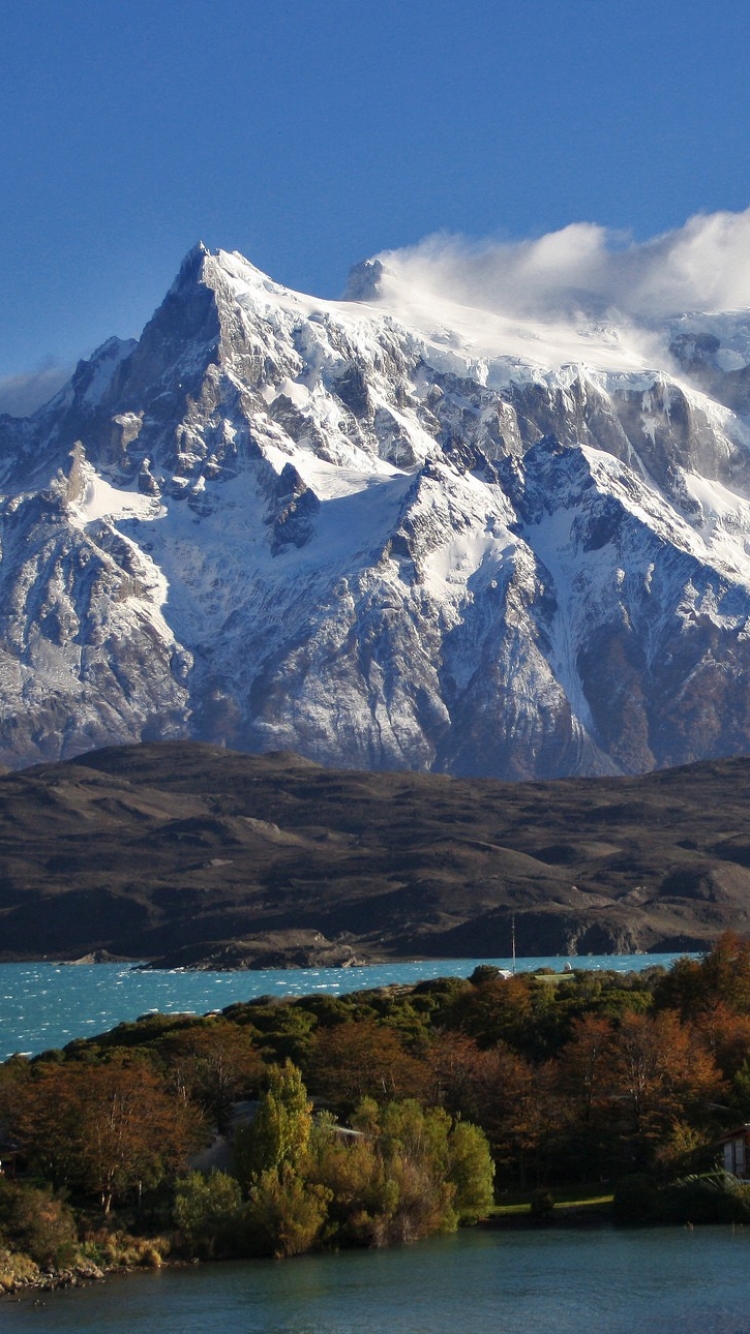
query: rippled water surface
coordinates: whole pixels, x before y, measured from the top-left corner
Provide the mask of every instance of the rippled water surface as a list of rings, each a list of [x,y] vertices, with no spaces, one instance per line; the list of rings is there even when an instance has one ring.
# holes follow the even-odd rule
[[[355,969],[266,970],[226,973],[171,971],[141,971],[129,965],[106,964],[73,966],[50,963],[0,964],[0,1060],[16,1052],[34,1053],[63,1046],[74,1038],[91,1036],[150,1011],[202,1013],[265,994],[282,995],[303,995],[321,992],[336,994],[398,982],[410,982],[442,976],[469,976],[480,961],[508,968],[510,959],[480,960],[455,959],[379,965]],[[575,968],[613,968],[624,972],[673,961],[676,955],[631,955],[623,956],[591,956],[575,959]],[[560,971],[571,963],[566,958],[529,958],[518,961],[518,972],[546,965]]]
[[[681,1229],[514,1232],[472,1230],[410,1247],[272,1262],[233,1263],[110,1280],[83,1290],[45,1295],[41,1307],[28,1301],[0,1304],[0,1329],[41,1334],[81,1333],[138,1334],[154,1328],[161,1334],[201,1334],[212,1329],[225,1334],[696,1334],[750,1334],[750,1231],[706,1227],[691,1232]]]

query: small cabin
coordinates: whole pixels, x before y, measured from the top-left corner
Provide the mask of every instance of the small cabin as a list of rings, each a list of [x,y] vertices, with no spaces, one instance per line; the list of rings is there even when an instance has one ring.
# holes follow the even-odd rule
[[[723,1155],[723,1166],[725,1171],[743,1180],[750,1180],[750,1124],[746,1123],[742,1126],[723,1135],[718,1142]]]

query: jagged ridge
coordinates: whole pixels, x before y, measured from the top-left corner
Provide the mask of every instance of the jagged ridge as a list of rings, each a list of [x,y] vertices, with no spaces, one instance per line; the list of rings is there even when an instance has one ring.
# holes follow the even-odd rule
[[[527,348],[544,333],[526,329],[515,357],[480,311],[468,336],[466,316],[398,292],[381,264],[366,266],[350,290],[357,300],[327,304],[280,288],[243,258],[198,247],[188,255],[171,290],[136,344],[109,340],[54,399],[26,422],[0,417],[0,760],[11,765],[72,755],[111,742],[191,736],[257,752],[285,747],[330,764],[523,778],[635,772],[749,749],[750,618],[748,396],[750,345],[746,315],[676,319],[663,333],[664,363],[650,370],[611,331],[591,333],[591,350],[606,366],[530,361]],[[721,361],[721,334],[733,344],[731,362]],[[578,356],[586,340],[578,329],[570,344]]]

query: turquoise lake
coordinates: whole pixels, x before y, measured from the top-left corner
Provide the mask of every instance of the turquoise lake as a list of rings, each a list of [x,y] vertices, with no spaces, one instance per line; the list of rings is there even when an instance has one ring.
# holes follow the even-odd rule
[[[750,1230],[728,1228],[623,1230],[555,1228],[539,1231],[478,1229],[391,1250],[302,1257],[284,1262],[261,1261],[200,1266],[118,1277],[78,1290],[0,1300],[0,1330],[33,1334],[145,1334],[153,1329],[165,1334],[499,1334],[750,1334]],[[239,973],[142,972],[122,965],[66,966],[51,963],[0,965],[0,1046],[4,1054],[19,1050],[35,1052],[95,1033],[150,1010],[204,1012],[261,994],[336,993],[442,975],[469,976],[479,961],[462,959],[391,965],[355,970],[317,970]],[[607,956],[573,960],[575,967],[633,969],[669,962],[674,956]],[[562,970],[568,960],[518,960],[518,972],[545,964]],[[486,960],[507,968],[509,960]]]
[[[354,969],[319,969],[228,972],[150,971],[119,964],[65,965],[47,962],[0,964],[0,1061],[17,1051],[31,1054],[63,1046],[74,1038],[91,1036],[150,1011],[203,1013],[262,995],[341,994],[355,990],[445,976],[469,976],[479,963],[487,962],[510,969],[510,959],[468,960],[464,958],[377,965]],[[678,955],[584,956],[572,961],[576,968],[611,968],[624,972],[672,962]],[[516,963],[519,973],[545,965],[562,971],[572,960],[557,958],[523,958]]]

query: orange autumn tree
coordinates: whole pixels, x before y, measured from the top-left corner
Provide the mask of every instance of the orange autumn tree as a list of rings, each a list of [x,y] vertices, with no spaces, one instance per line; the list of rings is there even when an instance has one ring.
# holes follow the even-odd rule
[[[676,961],[654,988],[654,1004],[657,1009],[665,1008],[679,1011],[683,1019],[694,1018],[713,1005],[720,1003],[739,1014],[750,1014],[750,940],[728,931],[721,934],[705,957],[701,961],[684,958]]]
[[[588,1130],[594,1118],[595,1109],[606,1100],[608,1089],[607,1079],[615,1030],[613,1022],[605,1016],[597,1014],[587,1014],[573,1021],[570,1038],[561,1051],[558,1060],[560,1090],[575,1107],[577,1116],[584,1130]]]
[[[220,1132],[225,1133],[230,1123],[232,1106],[236,1101],[257,1095],[266,1073],[265,1063],[255,1041],[255,1033],[220,1016],[168,1034],[157,1044],[158,1057],[168,1073],[169,1080],[175,1091],[200,1106],[207,1118]]]
[[[722,1001],[715,1001],[706,1007],[697,1017],[694,1023],[695,1029],[710,1052],[725,1078],[731,1079],[744,1065],[750,1054],[750,1014],[739,1013]]]
[[[58,1187],[64,1185],[77,1192],[98,1197],[105,1212],[109,1212],[115,1197],[137,1196],[178,1172],[189,1152],[202,1142],[206,1131],[198,1110],[168,1092],[164,1081],[148,1063],[118,1054],[113,1060],[95,1065],[73,1062],[43,1066],[25,1085],[23,1100],[16,1106],[11,1128],[36,1170]]]
[[[691,1025],[681,1023],[677,1013],[666,1010],[653,1015],[626,1013],[613,1036],[607,1070],[609,1097],[629,1166],[640,1169],[649,1163],[657,1146],[668,1139],[675,1124],[689,1118],[692,1124],[708,1121],[711,1104],[722,1091],[721,1074],[704,1042]]]
[[[370,1019],[348,1021],[320,1031],[314,1041],[310,1063],[310,1081],[315,1093],[333,1106],[350,1109],[368,1095],[379,1100],[423,1096],[430,1085],[430,1070],[422,1060],[410,1054],[395,1031]]]

